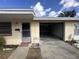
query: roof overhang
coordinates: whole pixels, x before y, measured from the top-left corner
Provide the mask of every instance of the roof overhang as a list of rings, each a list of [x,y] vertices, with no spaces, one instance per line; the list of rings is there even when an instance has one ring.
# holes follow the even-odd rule
[[[0,9],[0,18],[1,20],[0,21],[9,21],[14,20],[12,21],[17,20],[17,21],[22,20],[26,20],[24,21],[28,20],[32,20],[43,21],[79,21],[79,18],[71,17],[34,17],[34,13],[33,9]]]
[[[29,20],[33,20],[33,16],[34,14],[32,9],[0,9],[0,19],[3,20],[9,20],[13,19],[14,20],[19,20],[17,19],[22,20],[24,19]]]
[[[71,17],[34,17],[33,21],[34,20],[43,21],[79,21],[79,18]]]

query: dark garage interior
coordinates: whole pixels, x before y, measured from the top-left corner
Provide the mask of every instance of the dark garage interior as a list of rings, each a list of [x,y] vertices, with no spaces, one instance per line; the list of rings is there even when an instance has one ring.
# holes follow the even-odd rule
[[[64,23],[63,22],[61,23],[40,23],[40,37],[48,37],[57,38],[63,40],[64,36]]]

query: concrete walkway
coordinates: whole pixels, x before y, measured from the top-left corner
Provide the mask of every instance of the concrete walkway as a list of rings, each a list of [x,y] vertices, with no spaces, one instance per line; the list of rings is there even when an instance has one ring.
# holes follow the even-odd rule
[[[8,59],[25,59],[28,53],[29,47],[25,46],[21,46],[17,48]]]
[[[42,50],[38,51],[37,55],[40,51],[40,53],[42,58],[39,59],[79,59],[79,50],[72,46],[67,43],[66,43],[63,41],[57,39],[51,38],[42,38],[40,45],[40,49]],[[28,59],[29,56],[29,58],[33,59],[30,57],[33,57],[34,53],[37,54],[35,52],[37,51],[35,50],[31,50],[30,52],[29,47],[25,46],[22,46],[18,47],[8,59]],[[29,54],[28,52],[29,49]],[[31,54],[31,55],[30,56],[30,54]],[[38,59],[38,58],[37,57],[37,59]],[[28,57],[27,57],[27,56],[28,56]]]
[[[42,57],[42,59],[79,59],[79,50],[72,46],[67,43],[66,43],[63,41],[57,39],[49,38],[42,38],[40,45]]]

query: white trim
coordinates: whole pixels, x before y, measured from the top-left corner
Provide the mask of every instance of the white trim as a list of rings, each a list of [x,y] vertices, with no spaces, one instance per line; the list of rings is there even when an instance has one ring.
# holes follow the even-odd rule
[[[71,17],[34,17],[33,21],[34,20],[42,20],[40,21],[45,20],[45,21],[48,20],[46,21],[52,20],[56,20],[54,21],[59,20],[78,20],[79,22],[79,18]]]
[[[28,11],[33,11],[33,9],[0,9],[1,10],[5,11],[3,10],[8,11],[16,11],[14,10],[19,11],[25,11],[23,10]]]
[[[20,11],[0,11],[0,14],[34,14],[32,12],[28,12]]]
[[[0,9],[0,14],[30,14],[34,15],[34,13],[32,9]]]

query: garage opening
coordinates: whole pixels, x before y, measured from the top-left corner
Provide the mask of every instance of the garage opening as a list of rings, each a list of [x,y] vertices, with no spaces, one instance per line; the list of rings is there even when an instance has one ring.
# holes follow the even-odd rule
[[[64,38],[64,23],[40,23],[40,37],[48,37],[57,38],[63,40]]]

